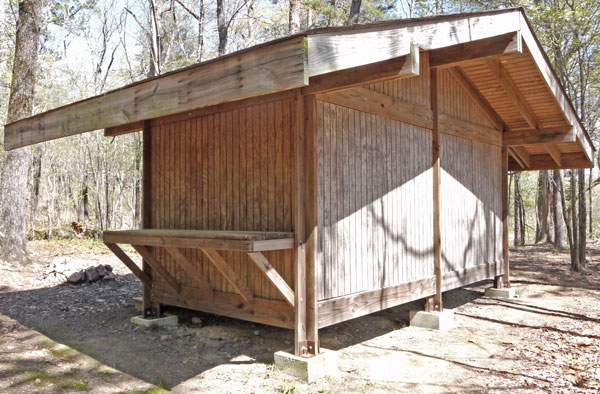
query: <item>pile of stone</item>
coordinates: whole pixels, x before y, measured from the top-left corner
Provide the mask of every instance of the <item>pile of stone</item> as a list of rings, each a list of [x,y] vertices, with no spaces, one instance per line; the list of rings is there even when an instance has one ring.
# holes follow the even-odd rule
[[[67,277],[67,282],[70,283],[75,284],[87,282],[95,282],[101,280],[113,280],[117,278],[112,271],[113,269],[111,265],[105,264],[100,264],[96,266],[91,266],[87,268],[73,273]]]

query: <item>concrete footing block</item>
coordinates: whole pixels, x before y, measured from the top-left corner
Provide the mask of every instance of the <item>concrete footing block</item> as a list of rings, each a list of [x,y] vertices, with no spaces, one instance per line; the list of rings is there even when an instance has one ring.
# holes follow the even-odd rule
[[[141,316],[135,316],[131,317],[130,321],[135,324],[148,328],[153,327],[157,327],[178,326],[178,315],[168,315],[163,317],[150,319],[146,319]]]
[[[515,296],[515,288],[495,288],[491,287],[485,289],[485,296],[489,297],[500,298],[514,298]]]
[[[440,312],[410,311],[410,326],[415,327],[427,328],[441,331],[448,330],[454,327],[454,312],[451,310],[444,310]]]
[[[296,377],[301,380],[306,382],[311,383],[326,377],[334,377],[339,376],[338,359],[338,354],[334,351],[321,348],[318,355],[310,357],[297,356],[287,352],[279,351],[274,354],[274,363],[276,368],[289,375]]]

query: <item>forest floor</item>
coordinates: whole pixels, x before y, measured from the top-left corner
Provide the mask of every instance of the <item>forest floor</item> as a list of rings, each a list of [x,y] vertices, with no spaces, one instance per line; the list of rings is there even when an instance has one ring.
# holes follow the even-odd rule
[[[444,293],[444,306],[455,311],[456,328],[443,332],[408,327],[408,311],[419,307],[418,303],[404,305],[320,330],[321,346],[339,351],[340,375],[309,386],[273,369],[273,352],[291,348],[293,331],[178,309],[181,325],[176,328],[144,329],[130,323],[129,318],[136,314],[133,298],[140,296],[139,281],[98,244],[87,241],[69,242],[30,242],[33,263],[23,268],[0,264],[0,392],[23,393],[91,392],[98,393],[126,392],[157,393],[168,389],[174,392],[264,393],[345,392],[428,392],[600,393],[600,244],[590,245],[590,262],[585,273],[575,273],[569,270],[568,253],[536,246],[511,249],[512,282],[519,296],[512,300],[493,299],[482,296],[490,281]],[[112,264],[118,279],[81,285],[59,284],[45,278],[47,269],[56,259]],[[200,317],[201,323],[192,324],[191,317]]]

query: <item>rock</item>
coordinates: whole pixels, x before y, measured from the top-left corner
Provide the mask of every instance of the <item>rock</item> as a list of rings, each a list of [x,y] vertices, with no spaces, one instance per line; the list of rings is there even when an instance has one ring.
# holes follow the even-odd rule
[[[111,272],[113,271],[113,267],[111,265],[107,264],[105,264],[104,267],[106,270]]]
[[[99,276],[98,272],[95,267],[90,267],[85,270],[85,272],[86,280],[89,282],[93,282],[99,280],[100,276]]]
[[[102,279],[105,280],[116,280],[116,277],[114,273],[110,271],[108,271],[104,276]]]
[[[103,265],[99,265],[95,268],[98,273],[99,277],[102,278],[109,272]]]
[[[160,337],[160,340],[163,341],[167,340],[167,336],[164,336],[164,335]]]
[[[83,272],[76,272],[72,274],[66,280],[70,283],[76,284],[82,282],[84,279],[84,275],[81,273]]]
[[[191,323],[196,325],[200,325],[202,324],[202,320],[198,317],[192,317],[191,322]]]
[[[259,336],[259,334],[260,334],[258,330],[256,330],[253,332],[255,336]]]

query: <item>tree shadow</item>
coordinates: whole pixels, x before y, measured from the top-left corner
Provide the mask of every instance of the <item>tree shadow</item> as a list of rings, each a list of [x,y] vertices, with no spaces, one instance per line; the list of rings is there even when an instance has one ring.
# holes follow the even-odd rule
[[[596,335],[591,335],[581,334],[573,331],[567,330],[562,329],[549,326],[542,326],[530,325],[522,323],[512,322],[491,318],[487,317],[468,314],[460,312],[456,312],[455,314],[466,317],[501,324],[515,327],[536,329],[552,331],[564,334],[586,338],[600,339],[600,336]]]

